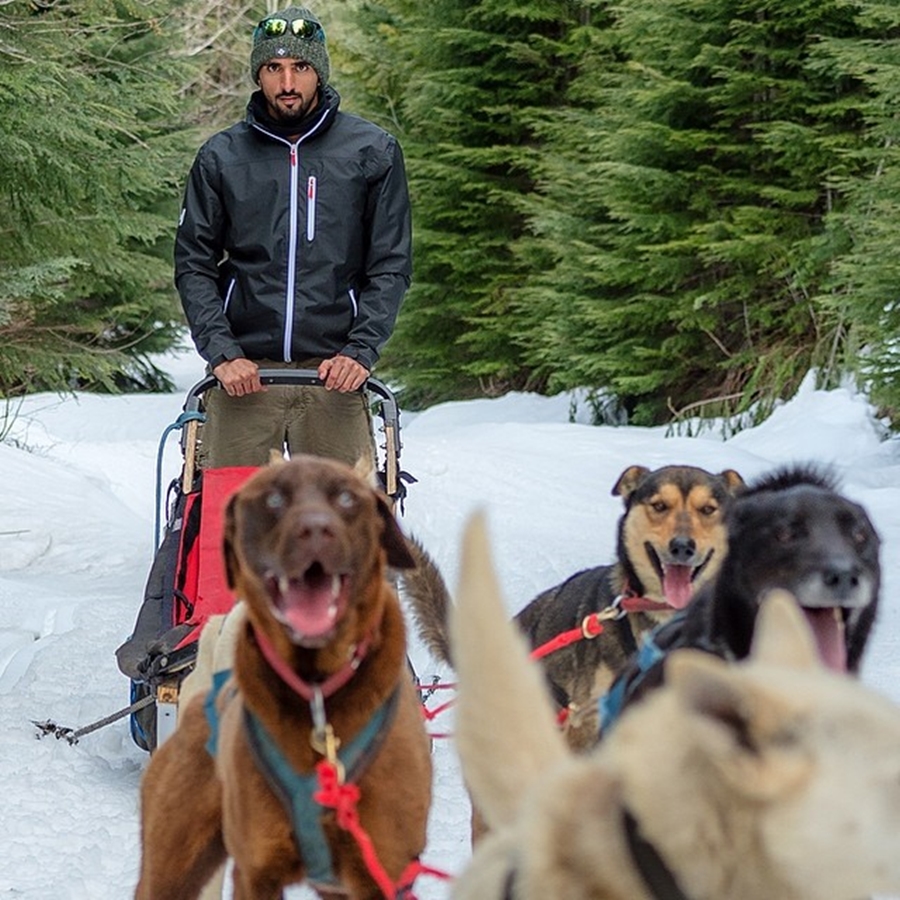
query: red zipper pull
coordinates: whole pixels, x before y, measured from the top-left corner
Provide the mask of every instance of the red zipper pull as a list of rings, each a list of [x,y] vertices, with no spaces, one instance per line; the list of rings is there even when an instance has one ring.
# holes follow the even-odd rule
[[[297,165],[297,151],[296,146],[292,145],[290,149],[290,163],[292,167]]]

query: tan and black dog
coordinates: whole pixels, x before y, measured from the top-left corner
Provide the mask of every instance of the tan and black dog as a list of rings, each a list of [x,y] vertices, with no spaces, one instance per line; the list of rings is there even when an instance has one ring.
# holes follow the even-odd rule
[[[235,900],[280,898],[285,886],[306,881],[323,897],[368,900],[384,897],[354,840],[312,794],[334,786],[317,781],[316,766],[325,760],[344,770],[347,784],[359,788],[357,816],[389,878],[395,883],[424,849],[431,790],[430,748],[416,689],[407,667],[403,615],[386,570],[414,565],[406,544],[385,499],[340,462],[301,456],[281,465],[261,469],[231,499],[226,513],[224,550],[230,586],[244,603],[234,643],[234,668],[230,677],[210,692],[200,692],[187,702],[174,733],[152,756],[142,782],[142,856],[138,900],[188,900],[196,897],[229,855],[233,859]]]
[[[533,599],[515,618],[535,649],[581,624],[586,617],[619,602],[624,616],[604,623],[602,633],[593,639],[579,641],[548,654],[541,661],[559,710],[567,710],[566,735],[570,747],[579,751],[596,745],[598,733],[597,701],[635,650],[641,635],[688,605],[697,589],[715,577],[726,551],[725,510],[745,484],[738,472],[729,469],[717,474],[689,465],[669,465],[653,470],[634,464],[621,473],[610,493],[622,498],[625,509],[618,523],[617,562],[581,571]],[[452,665],[446,626],[452,601],[437,566],[417,541],[411,542],[418,566],[401,574],[401,594],[409,601],[420,636],[437,658]]]

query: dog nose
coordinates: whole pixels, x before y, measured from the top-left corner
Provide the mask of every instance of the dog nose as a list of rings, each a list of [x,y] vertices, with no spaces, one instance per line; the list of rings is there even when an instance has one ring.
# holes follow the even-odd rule
[[[300,516],[297,523],[296,535],[298,539],[306,542],[319,543],[334,539],[333,516],[325,512],[310,511]]]
[[[823,571],[823,581],[826,588],[839,598],[843,598],[855,591],[860,586],[860,570],[858,566],[847,564],[842,565],[832,564]]]
[[[693,538],[682,536],[678,536],[671,539],[669,543],[669,552],[673,562],[684,564],[689,563],[693,558],[696,552],[696,544]]]

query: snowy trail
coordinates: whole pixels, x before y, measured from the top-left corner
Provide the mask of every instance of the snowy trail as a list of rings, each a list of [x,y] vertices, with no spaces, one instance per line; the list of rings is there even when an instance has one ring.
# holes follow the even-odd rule
[[[0,444],[0,790],[0,897],[18,900],[122,900],[132,895],[139,865],[138,788],[148,756],[133,744],[124,720],[87,736],[75,747],[48,737],[38,741],[32,720],[51,719],[70,728],[84,726],[128,704],[128,684],[115,662],[115,650],[132,628],[152,557],[156,458],[159,437],[179,414],[184,393],[137,397],[30,397],[17,421],[12,444]],[[474,508],[485,507],[509,613],[577,569],[612,560],[620,503],[609,491],[626,465],[688,462],[717,471],[733,467],[749,478],[776,464],[816,459],[836,463],[848,495],[866,505],[883,539],[883,605],[862,677],[873,687],[900,701],[900,440],[884,440],[864,399],[846,391],[818,392],[808,389],[761,426],[724,442],[712,436],[668,439],[662,429],[595,428],[568,422],[569,399],[512,395],[502,400],[442,405],[416,415],[402,415],[403,467],[419,480],[410,487],[402,526],[422,540],[452,586],[456,583],[458,542],[463,521]],[[424,862],[455,873],[469,856],[469,809],[451,740],[434,742],[434,798]],[[420,678],[451,680],[413,636],[410,654]],[[415,890],[420,900],[447,900],[447,885],[424,878]],[[186,355],[179,380],[180,392],[199,380],[199,363]],[[175,443],[166,450],[165,482],[181,467]],[[433,724],[440,732],[452,731],[452,711]],[[294,888],[289,900],[308,900],[310,892]]]

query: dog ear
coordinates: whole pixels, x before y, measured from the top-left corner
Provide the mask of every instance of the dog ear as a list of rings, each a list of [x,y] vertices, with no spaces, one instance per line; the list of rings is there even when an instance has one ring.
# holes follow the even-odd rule
[[[682,712],[704,729],[697,732],[696,753],[705,756],[703,763],[736,795],[764,802],[788,792],[808,776],[810,765],[808,752],[795,737],[796,713],[785,699],[755,680],[745,664],[734,666],[701,651],[683,650],[672,653],[666,664],[667,682],[680,697]]]
[[[743,478],[736,470],[730,469],[726,469],[719,473],[719,477],[724,481],[729,491],[732,495],[737,495],[747,486]]]
[[[235,533],[236,527],[235,518],[236,496],[232,494],[226,505],[223,520],[223,558],[227,584],[230,590],[234,590],[236,586],[236,578],[238,570],[238,563],[235,551]]]
[[[800,609],[796,599],[790,592],[780,589],[773,589],[768,591],[762,600],[756,618],[751,648],[751,657],[762,661],[804,669],[819,668],[821,664],[812,632]]]
[[[398,524],[387,498],[382,493],[375,491],[377,510],[383,521],[384,528],[382,534],[381,543],[387,554],[387,561],[390,566],[397,569],[414,569],[417,564],[409,548],[407,541]]]
[[[624,470],[618,479],[611,492],[611,496],[620,496],[627,500],[634,491],[639,483],[651,470],[645,466],[633,465]]]

